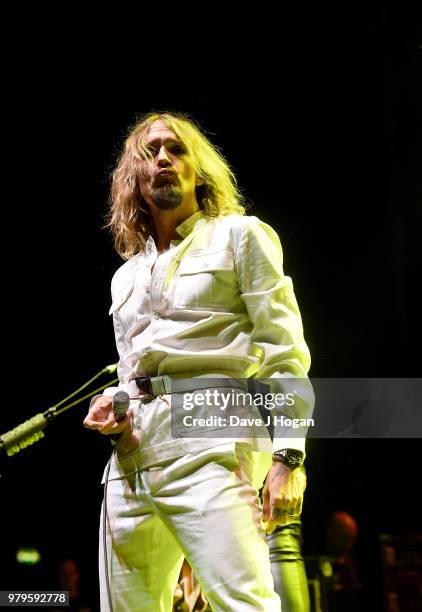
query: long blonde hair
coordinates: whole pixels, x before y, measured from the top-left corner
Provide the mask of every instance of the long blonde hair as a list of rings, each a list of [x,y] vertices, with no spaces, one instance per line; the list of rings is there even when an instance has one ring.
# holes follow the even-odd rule
[[[146,136],[152,123],[160,119],[174,132],[186,148],[193,161],[196,173],[204,183],[196,188],[196,195],[199,206],[209,216],[225,215],[235,213],[243,215],[245,211],[243,204],[243,197],[238,188],[236,178],[222,154],[205,136],[196,122],[184,114],[169,112],[150,112],[139,119],[130,129],[117,165],[112,175],[110,198],[110,207],[106,226],[111,229],[116,250],[123,258],[127,259],[143,250],[149,234],[154,234],[154,228],[148,208],[141,195],[139,184],[140,180],[140,162],[152,157],[145,145]]]

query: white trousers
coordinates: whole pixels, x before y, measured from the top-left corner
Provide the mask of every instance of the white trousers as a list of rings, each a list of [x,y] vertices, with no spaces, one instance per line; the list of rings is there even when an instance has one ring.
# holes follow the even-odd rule
[[[143,470],[138,470],[107,483],[106,547],[108,560],[108,572],[113,612],[171,612],[173,594],[184,557],[188,560],[214,611],[247,612],[281,612],[280,600],[274,589],[267,542],[261,523],[261,508],[257,493],[266,471],[256,460],[256,454],[245,444],[233,442],[224,444]],[[100,524],[99,560],[101,612],[110,612],[103,540],[103,505]]]

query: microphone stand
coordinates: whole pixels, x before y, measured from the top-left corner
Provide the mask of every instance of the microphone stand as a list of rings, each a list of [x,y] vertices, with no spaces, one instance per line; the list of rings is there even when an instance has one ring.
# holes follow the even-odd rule
[[[77,389],[62,400],[42,413],[37,414],[28,420],[22,423],[15,428],[1,435],[0,436],[0,451],[5,450],[8,456],[11,456],[42,438],[44,435],[43,429],[55,418],[72,407],[92,397],[109,386],[118,381],[118,377],[100,387],[67,405],[58,410],[57,409],[83,390],[103,374],[110,374],[115,372],[117,368],[117,364],[113,364],[102,369],[98,373]]]

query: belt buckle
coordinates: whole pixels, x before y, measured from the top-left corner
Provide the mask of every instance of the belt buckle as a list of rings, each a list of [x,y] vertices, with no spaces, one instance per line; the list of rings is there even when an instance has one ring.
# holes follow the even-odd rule
[[[270,389],[270,384],[264,383],[258,379],[254,378],[248,378],[246,383],[248,391],[253,395],[265,395]]]
[[[151,396],[155,395],[153,393],[152,385],[150,376],[145,376],[143,377],[139,377],[135,379],[136,384],[141,392],[142,392],[147,395]]]

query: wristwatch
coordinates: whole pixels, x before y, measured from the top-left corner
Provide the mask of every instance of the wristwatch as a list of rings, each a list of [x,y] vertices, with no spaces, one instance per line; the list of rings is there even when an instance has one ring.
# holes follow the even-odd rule
[[[277,451],[273,453],[272,457],[274,461],[278,461],[282,463],[292,470],[301,466],[304,460],[304,454],[301,450],[287,448]]]

